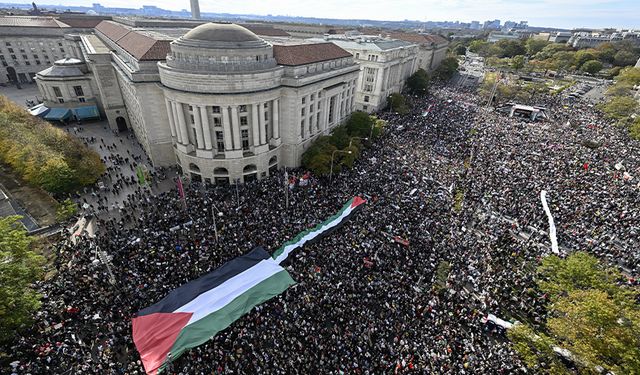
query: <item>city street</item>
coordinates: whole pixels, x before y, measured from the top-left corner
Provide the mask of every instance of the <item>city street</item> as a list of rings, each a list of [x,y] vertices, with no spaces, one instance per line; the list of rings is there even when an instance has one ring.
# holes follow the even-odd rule
[[[253,5],[192,0],[186,5],[148,2],[76,4],[68,0],[59,5],[32,3],[0,5],[0,374],[127,375],[245,374],[414,375],[640,374],[640,82],[640,1],[558,2],[432,1],[358,2],[264,1]]]

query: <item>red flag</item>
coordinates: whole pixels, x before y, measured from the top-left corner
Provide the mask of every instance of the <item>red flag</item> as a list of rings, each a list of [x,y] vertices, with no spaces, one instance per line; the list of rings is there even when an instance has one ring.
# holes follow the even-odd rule
[[[183,186],[182,181],[180,176],[179,176],[177,181],[177,185],[179,196],[182,200],[183,199],[185,198]]]
[[[393,239],[395,242],[407,247],[410,245],[409,241],[399,236],[395,236]]]

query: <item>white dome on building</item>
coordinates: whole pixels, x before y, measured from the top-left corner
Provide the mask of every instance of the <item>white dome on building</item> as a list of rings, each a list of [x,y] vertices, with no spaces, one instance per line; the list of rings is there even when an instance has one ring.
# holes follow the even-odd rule
[[[198,26],[187,33],[181,38],[184,40],[192,40],[208,42],[242,43],[245,42],[258,41],[262,40],[257,35],[245,28],[236,24],[218,23],[210,23],[212,22]]]
[[[249,72],[270,70],[275,68],[277,64],[273,56],[273,46],[249,30],[236,24],[220,23],[206,23],[191,30],[181,37],[171,43],[171,52],[168,57],[166,63],[168,67],[188,72],[198,72],[202,73],[215,72]]]
[[[66,58],[55,61],[53,66],[39,72],[37,76],[44,77],[81,77],[88,72],[86,65],[83,61],[75,58],[70,58]]]

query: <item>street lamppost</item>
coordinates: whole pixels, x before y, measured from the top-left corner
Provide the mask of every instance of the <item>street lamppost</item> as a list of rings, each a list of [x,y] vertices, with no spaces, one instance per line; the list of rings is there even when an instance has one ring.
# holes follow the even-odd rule
[[[352,152],[353,151],[335,150],[332,153],[331,158],[330,177],[330,181],[332,181],[333,165],[334,155],[337,153],[342,153],[351,154]]]
[[[350,149],[352,145],[352,141],[355,139],[363,140],[368,141],[369,139],[370,138],[355,137],[351,137],[350,140],[349,147]]]
[[[222,216],[222,214],[212,202],[211,212],[213,221],[215,237],[217,243],[218,241],[218,234],[216,220],[216,210],[218,214],[218,215]]]

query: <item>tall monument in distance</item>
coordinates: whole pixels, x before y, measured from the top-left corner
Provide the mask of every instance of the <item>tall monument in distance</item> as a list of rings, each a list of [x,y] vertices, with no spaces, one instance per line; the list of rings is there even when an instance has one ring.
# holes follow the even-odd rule
[[[199,4],[199,0],[190,0],[191,6],[191,10],[192,18],[195,19],[200,19],[200,13]]]

